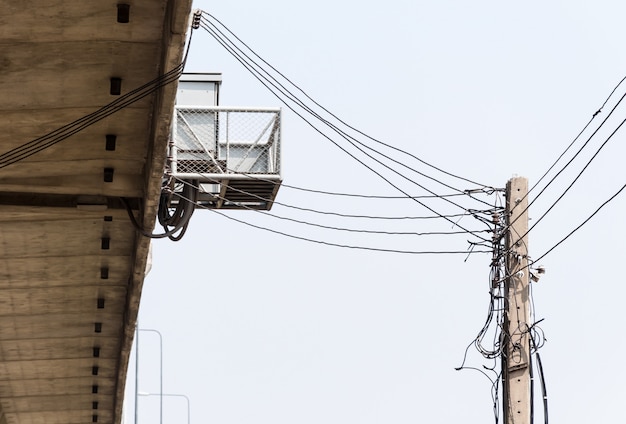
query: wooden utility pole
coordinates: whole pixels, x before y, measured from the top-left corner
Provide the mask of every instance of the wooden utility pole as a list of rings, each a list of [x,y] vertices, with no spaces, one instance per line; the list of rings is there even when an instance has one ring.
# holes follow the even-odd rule
[[[530,321],[529,280],[530,270],[528,266],[528,238],[526,234],[528,230],[528,182],[526,178],[516,177],[508,181],[506,189],[506,211],[508,231],[506,237],[506,277],[504,289],[505,304],[504,323],[502,342],[502,361],[503,411],[505,424],[531,424],[531,388]]]

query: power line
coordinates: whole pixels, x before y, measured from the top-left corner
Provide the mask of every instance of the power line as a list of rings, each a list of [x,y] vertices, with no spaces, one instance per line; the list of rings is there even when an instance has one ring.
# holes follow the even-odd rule
[[[425,251],[418,251],[382,248],[335,243],[291,234],[281,231],[254,224],[241,220],[200,204],[196,203],[197,207],[208,210],[230,220],[247,226],[290,238],[317,244],[348,249],[371,251],[390,253],[418,255],[426,255],[431,254],[435,255],[450,254],[458,254],[491,253],[491,251],[485,250],[457,251],[439,251],[435,250]],[[188,202],[193,202],[191,199],[185,198],[181,193],[172,193],[181,199]]]
[[[467,196],[469,193],[461,193],[439,194],[435,195],[431,194],[404,196],[393,196],[375,195],[352,193],[341,193],[335,192],[302,187],[282,183],[280,186],[294,190],[303,191],[310,193],[320,194],[328,196],[347,197],[354,197],[364,199],[389,200],[423,199],[435,199],[445,197],[460,197]],[[493,194],[496,190],[495,190],[482,191],[484,190],[476,191],[472,191],[472,194],[479,193],[489,195]]]
[[[534,199],[528,203],[525,210],[521,212],[519,216],[522,216],[547,189],[561,174],[579,155],[586,147],[592,139],[604,125],[614,112],[626,96],[625,92],[613,107],[605,118],[588,138],[585,142],[574,155],[550,180]],[[626,79],[625,76],[613,89],[600,108],[594,114],[591,119],[574,139],[561,155],[557,159],[544,175],[540,179],[528,192],[526,195],[527,197],[530,193],[560,160],[576,141],[589,125],[601,111],[618,88]],[[624,121],[617,127],[619,128],[623,125]],[[514,220],[510,225],[515,224]],[[600,148],[604,147],[605,142]]]
[[[439,214],[435,215],[417,216],[387,216],[365,215],[350,214],[330,211],[325,211],[317,209],[303,207],[280,202],[273,200],[273,204],[288,208],[317,214],[335,216],[345,218],[367,219],[378,220],[428,220],[445,218],[447,220],[469,216],[477,217],[477,213],[487,213],[490,211],[483,211],[467,209],[464,213],[450,214],[443,215]],[[226,186],[239,193],[246,194],[260,201],[269,202],[271,200],[263,197],[256,194],[247,192],[238,188]],[[209,178],[208,181],[215,184],[219,184],[221,183],[219,179]]]
[[[331,191],[298,186],[274,180],[267,179],[252,173],[240,172],[242,171],[225,168],[224,171],[240,174],[254,180],[260,181],[297,191],[300,191],[329,196],[342,197],[346,197],[379,200],[436,199],[458,197],[469,197],[474,200],[477,200],[471,195],[485,195],[490,196],[497,192],[505,191],[503,189],[491,188],[471,189],[467,189],[462,192],[443,194],[411,195],[406,196],[380,195],[373,195],[358,193],[335,192]],[[197,159],[202,159],[206,157],[201,154],[192,152],[184,152],[188,155]]]
[[[279,96],[248,66],[244,62],[230,47],[226,46],[224,42],[219,40],[219,36],[213,31],[202,23],[200,26],[212,35],[228,51],[258,80],[284,104],[312,128],[342,151],[397,190],[409,198],[410,195],[387,178],[355,156],[318,128],[316,127],[308,120],[294,109],[291,105],[286,102]],[[424,203],[417,199],[411,199],[435,214],[464,230],[468,231],[467,229],[438,212]],[[464,210],[465,208],[452,202],[448,199],[443,199]],[[369,157],[382,164],[381,162],[375,159],[355,146],[358,149]],[[347,141],[354,146],[354,143],[349,140],[344,136]],[[421,186],[419,186],[434,194],[435,193]],[[485,241],[488,239],[481,238]],[[386,164],[385,166],[390,169]],[[394,169],[393,171],[397,173]]]
[[[116,100],[87,115],[22,145],[8,151],[0,155],[0,169],[23,160],[66,139],[105,118],[121,110],[156,91],[166,85],[178,80],[183,71],[186,62],[193,33],[193,28],[190,35],[186,51],[182,62],[174,68],[166,73],[116,99]]]
[[[431,254],[451,254],[486,253],[490,253],[490,251],[474,250],[472,252],[464,251],[414,251],[369,247],[334,243],[321,240],[316,240],[300,236],[290,234],[246,222],[232,217],[212,209],[208,209],[226,218],[248,226],[291,238],[318,244],[329,246],[351,249],[404,254],[424,255]]]
[[[449,176],[465,181],[478,186],[487,187],[487,185],[481,184],[468,179],[443,170],[408,152],[383,142],[367,134],[348,124],[316,101],[301,88],[259,55],[235,34],[224,24],[218,19],[209,13],[202,10],[203,14],[213,19],[244,46],[255,56],[268,66],[275,72],[317,106],[348,128],[379,144],[404,154],[412,158],[429,167]],[[204,22],[210,23],[210,21],[203,17]],[[217,30],[222,34],[222,31]]]
[[[265,80],[290,100],[321,121],[332,129],[351,145],[363,154],[389,170],[415,184],[434,195],[435,193],[392,168],[372,156],[356,145],[355,142],[367,148],[400,165],[407,167],[406,165],[391,158],[360,142],[339,129],[337,127],[320,116],[301,101],[296,98],[287,90],[288,94],[279,88],[246,62],[234,49],[241,51],[237,46],[231,47],[234,43],[225,40],[221,37],[212,29],[204,24],[200,25],[208,32],[259,81],[291,110],[315,130],[341,150],[355,160],[409,198],[411,196],[377,171],[349,152],[335,141],[316,127],[299,113],[262,80]],[[432,179],[452,189],[452,187],[420,172],[408,167],[415,172]],[[435,213],[437,212],[429,208],[427,206],[416,200],[415,201]],[[268,72],[264,70],[257,64],[253,62],[258,67],[275,80]],[[458,207],[464,208],[445,198],[442,198]],[[212,25],[209,20],[203,19],[203,22]],[[222,34],[223,34],[219,29],[215,29]],[[243,55],[249,58],[244,52]],[[278,84],[284,88],[279,82]]]
[[[528,193],[534,190],[563,157],[576,142],[597,116],[600,114],[607,103],[622,83],[626,80],[626,75],[614,87],[599,109],[595,112],[587,123],[566,148],[558,157],[543,175],[539,179],[529,190]],[[610,112],[607,118],[611,115],[617,106],[621,102],[621,98],[620,100]],[[596,131],[602,127],[606,121],[605,118]]]
[[[205,25],[202,26],[208,32],[256,78],[273,94],[295,113],[312,126],[312,124],[294,110],[273,90],[261,80],[265,80],[283,95],[334,131],[360,152],[376,162],[400,176],[428,191],[434,193],[370,155],[354,144],[356,143],[372,151],[397,164],[449,188],[459,192],[463,192],[432,177],[406,165],[361,142],[321,116],[297,97],[267,71],[253,60],[234,43],[220,30],[207,19],[202,20],[213,28],[209,28]],[[329,138],[330,141],[363,165],[364,164],[346,151]],[[215,31],[219,32],[224,38],[218,35]],[[248,63],[242,56],[248,59]],[[262,73],[267,74],[266,78]],[[374,171],[368,167],[369,171]],[[314,127],[318,132],[320,131]]]
[[[273,180],[250,173],[241,172],[237,170],[225,168],[224,172],[243,175],[252,180],[259,181],[278,186],[306,192],[332,196],[338,196],[382,200],[392,200],[435,199],[445,197],[452,197],[467,196],[469,193],[457,193],[442,195],[400,196],[377,196],[362,194],[340,193],[304,188],[286,184],[281,181]],[[232,190],[249,195],[259,200],[290,208],[317,213],[328,214],[352,218],[393,219],[436,219],[444,217],[455,218],[470,215],[477,217],[477,213],[482,213],[487,214],[492,210],[480,210],[462,207],[466,213],[458,214],[439,214],[432,216],[408,217],[381,217],[343,214],[327,212],[294,206],[268,199],[253,193],[249,193],[233,187],[228,186]],[[479,189],[477,190],[471,190],[471,194],[482,194],[491,195],[503,191],[503,189]],[[199,160],[205,160],[206,156],[203,154],[186,151],[186,155]],[[216,184],[222,184],[218,178],[210,178],[209,181]]]
[[[574,179],[567,187],[563,192],[553,203],[535,222],[520,238],[521,239],[524,237],[538,225],[543,219],[560,201],[579,179],[600,152],[612,138],[622,126],[626,123],[626,119],[624,119],[605,140],[596,151],[593,155]],[[626,97],[626,94],[623,96]]]
[[[619,190],[603,203],[588,217],[580,224],[547,251],[535,260],[533,262],[538,262],[550,253],[591,220],[599,211],[621,194],[621,193],[626,187],[625,183]]]
[[[483,230],[475,230],[470,232],[464,231],[447,231],[411,232],[389,231],[362,229],[358,229],[325,225],[321,224],[278,215],[265,211],[252,208],[244,204],[240,205],[245,209],[253,211],[273,218],[292,222],[309,226],[331,230],[346,232],[366,234],[388,235],[399,236],[430,236],[471,234],[491,232],[491,229]],[[201,190],[201,187],[192,184],[184,180],[176,178],[176,180],[197,190]],[[244,191],[235,189],[229,186],[225,186],[231,189],[257,197]],[[217,199],[224,200],[228,199],[218,195],[214,195]]]

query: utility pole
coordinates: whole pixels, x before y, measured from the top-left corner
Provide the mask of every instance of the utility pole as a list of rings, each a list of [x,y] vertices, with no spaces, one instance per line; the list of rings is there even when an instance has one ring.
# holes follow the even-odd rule
[[[515,177],[508,181],[506,188],[506,213],[508,230],[506,236],[506,275],[504,289],[505,304],[504,325],[502,332],[502,372],[504,424],[531,424],[531,364],[530,321],[529,280],[530,270],[528,264],[528,238],[526,234],[528,230],[528,179],[520,177]]]

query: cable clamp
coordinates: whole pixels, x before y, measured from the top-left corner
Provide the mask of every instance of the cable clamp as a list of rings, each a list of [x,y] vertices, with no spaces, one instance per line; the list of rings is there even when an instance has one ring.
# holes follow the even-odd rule
[[[201,16],[202,14],[202,10],[198,9],[196,9],[193,14],[192,25],[192,29],[198,29],[200,25]]]

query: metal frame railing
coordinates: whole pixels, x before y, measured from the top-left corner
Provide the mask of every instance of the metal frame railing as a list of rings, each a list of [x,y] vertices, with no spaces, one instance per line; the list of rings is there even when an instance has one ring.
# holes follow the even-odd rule
[[[281,110],[277,108],[263,108],[175,105],[166,173],[176,178],[204,181],[213,181],[225,178],[237,178],[237,175],[250,175],[275,178],[280,175],[281,143]]]

